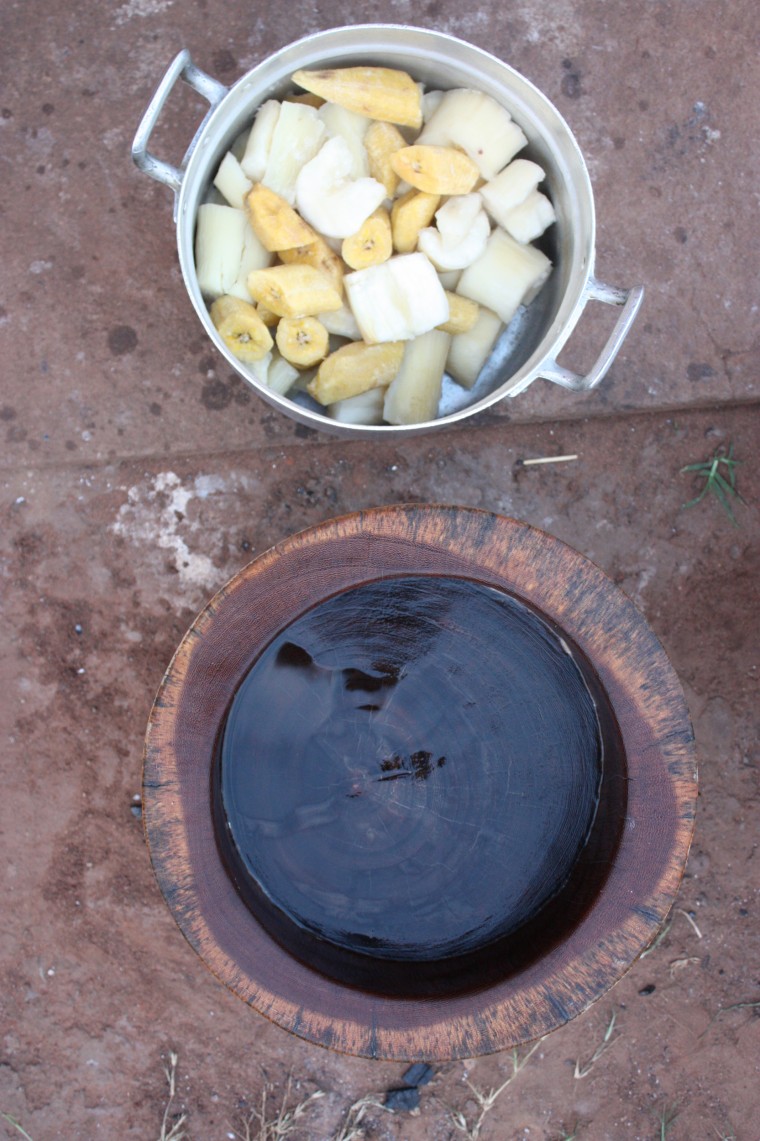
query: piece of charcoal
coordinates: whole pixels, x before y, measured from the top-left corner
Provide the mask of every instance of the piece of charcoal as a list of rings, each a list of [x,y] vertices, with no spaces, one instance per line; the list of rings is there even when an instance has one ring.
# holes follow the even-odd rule
[[[418,1108],[420,1100],[419,1090],[415,1087],[407,1087],[398,1089],[391,1089],[387,1091],[384,1100],[385,1107],[393,1112],[409,1112]]]
[[[406,1086],[411,1087],[419,1088],[427,1084],[433,1077],[435,1072],[432,1067],[422,1062],[412,1064],[403,1075],[402,1080]]]

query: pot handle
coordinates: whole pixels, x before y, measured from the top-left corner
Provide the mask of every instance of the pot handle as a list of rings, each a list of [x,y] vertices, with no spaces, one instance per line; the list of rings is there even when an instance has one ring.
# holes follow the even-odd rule
[[[172,189],[176,196],[179,191],[187,164],[194,150],[201,131],[211,112],[227,93],[228,89],[194,65],[188,50],[182,50],[168,68],[139,124],[132,146],[132,158],[141,171]],[[192,140],[179,168],[157,158],[148,151],[149,140],[168,97],[180,77],[210,103],[210,109]]]
[[[578,391],[587,391],[597,386],[606,374],[618,353],[623,341],[627,335],[641,305],[645,293],[642,285],[626,290],[608,286],[591,277],[587,290],[586,300],[596,300],[615,306],[622,306],[622,310],[608,340],[590,371],[585,375],[580,375],[558,364],[556,359],[546,362],[541,366],[540,373],[542,377],[566,388]]]

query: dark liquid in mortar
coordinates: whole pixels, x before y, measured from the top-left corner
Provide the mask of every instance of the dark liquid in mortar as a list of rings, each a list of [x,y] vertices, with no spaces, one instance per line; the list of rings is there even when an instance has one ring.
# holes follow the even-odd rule
[[[540,616],[508,594],[464,579],[405,577],[368,583],[327,600],[294,621],[256,660],[237,691],[228,714],[214,770],[214,808],[221,851],[243,899],[272,934],[296,956],[343,981],[352,981],[351,963],[369,955],[377,964],[427,962],[471,954],[527,924],[567,881],[591,829],[598,800],[602,765],[599,721],[584,675],[564,642]]]

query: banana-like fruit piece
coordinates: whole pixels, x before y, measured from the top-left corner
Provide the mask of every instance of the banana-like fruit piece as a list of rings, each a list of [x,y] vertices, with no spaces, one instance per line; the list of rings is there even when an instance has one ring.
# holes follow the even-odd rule
[[[436,226],[425,228],[419,235],[418,248],[429,257],[438,270],[462,270],[482,255],[490,234],[490,223],[482,205],[479,193],[451,197],[435,214]]]
[[[483,178],[492,180],[527,142],[527,138],[506,109],[484,92],[466,89],[455,89],[445,93],[417,140],[418,144],[461,148],[476,164]]]
[[[225,155],[221,162],[213,181],[213,184],[231,206],[240,209],[244,207],[244,199],[252,187],[250,179],[245,175],[239,162],[233,153],[229,150]]]
[[[424,423],[435,419],[441,395],[443,376],[451,339],[450,334],[434,329],[416,338],[407,345],[401,367],[386,392],[383,415],[388,424],[399,425]]]
[[[285,360],[299,368],[308,368],[317,364],[325,358],[328,352],[329,338],[328,331],[322,323],[314,317],[304,317],[302,318],[282,318],[277,327],[275,340],[280,353]]]
[[[322,405],[330,405],[373,388],[388,386],[400,368],[404,353],[404,344],[400,342],[369,345],[361,341],[343,346],[326,358],[320,366],[315,378],[308,384],[307,392]]]
[[[292,77],[295,84],[325,99],[371,119],[390,122],[398,125],[419,129],[422,124],[421,94],[418,85],[407,73],[394,69],[361,66],[338,69],[328,69],[316,71],[299,70]]]
[[[494,311],[505,324],[509,323],[520,305],[529,305],[550,274],[553,263],[539,250],[533,246],[520,244],[500,228],[496,228],[489,239],[483,254],[464,271],[457,287],[457,293],[469,298]]]
[[[393,124],[376,121],[370,125],[364,137],[364,144],[368,157],[369,175],[383,184],[388,198],[394,198],[400,179],[393,169],[391,163],[391,156],[399,150],[407,146],[407,142],[402,134]]]
[[[283,103],[272,137],[264,174],[260,181],[292,206],[295,201],[296,180],[303,166],[316,155],[327,135],[326,128],[317,111],[312,107],[289,102]]]
[[[297,104],[301,104],[312,107],[318,110],[325,105],[325,100],[309,92],[297,94],[290,94],[283,97],[283,102],[292,102]]]
[[[465,388],[472,389],[499,336],[506,326],[497,315],[488,309],[481,307],[476,321],[470,330],[452,337],[446,365],[446,370],[452,378]]]
[[[270,328],[275,327],[281,319],[277,314],[267,308],[260,303],[256,305],[257,312],[265,325]],[[248,294],[248,298],[250,298],[250,294]]]
[[[449,319],[449,303],[435,271],[429,260],[421,252],[396,256],[381,264],[347,275],[345,281],[348,300],[365,341],[371,343],[406,341],[432,330]]]
[[[556,221],[556,215],[551,201],[538,190],[534,190],[527,196],[525,200],[506,214],[504,221],[504,226],[508,233],[520,243],[529,243],[534,241],[543,234],[548,227]]]
[[[410,253],[416,250],[420,234],[431,222],[440,203],[440,196],[421,192],[412,188],[394,202],[391,209],[391,219],[393,246],[398,253]]]
[[[314,234],[314,240],[305,245],[300,245],[292,249],[279,250],[278,256],[284,264],[302,264],[311,266],[326,275],[330,280],[339,294],[343,294],[343,279],[345,266],[338,254],[332,250],[325,240],[318,235]]]
[[[281,317],[295,317],[312,316],[342,307],[342,301],[340,295],[326,275],[308,265],[292,264],[273,266],[269,268],[251,273],[248,278],[248,290],[253,299]]]
[[[252,183],[260,182],[265,173],[273,136],[279,117],[281,105],[277,100],[268,100],[259,108],[247,140],[241,163],[242,170]]]
[[[353,160],[351,151],[344,139],[338,136],[328,140],[314,158],[303,167],[296,182],[296,203],[301,214],[320,234],[334,238],[346,238],[357,232],[364,222],[384,201],[386,195],[385,186],[371,178],[352,179],[351,174]]]
[[[542,167],[536,163],[525,159],[517,159],[508,165],[493,179],[485,183],[480,189],[482,200],[487,210],[496,223],[504,227],[506,216],[516,207],[520,205],[545,177],[545,173]]]
[[[455,293],[446,291],[446,295],[449,303],[450,312],[449,319],[438,327],[441,331],[453,335],[458,335],[470,331],[476,323],[479,315],[479,307],[476,302]]]
[[[333,403],[326,408],[328,416],[340,423],[352,425],[380,425],[383,420],[383,408],[385,396],[385,388],[379,387]]]
[[[199,286],[204,296],[213,298],[226,294],[238,278],[245,240],[246,216],[242,210],[219,204],[206,203],[199,207],[196,226],[195,245],[195,265]]]
[[[318,236],[288,203],[273,191],[257,182],[248,194],[245,200],[246,211],[251,227],[265,249],[271,252],[277,252],[311,244],[317,241]]]
[[[370,176],[368,153],[365,148],[365,138],[371,121],[364,116],[332,103],[325,103],[319,112],[319,117],[326,130],[326,137],[342,137],[351,151],[353,161],[350,176],[355,179]]]
[[[381,207],[372,214],[363,224],[357,233],[345,239],[342,244],[342,256],[344,261],[351,269],[358,270],[382,263],[390,258],[393,252],[393,246],[390,216],[387,210]]]
[[[253,305],[236,297],[226,295],[216,299],[211,305],[210,314],[213,323],[225,344],[237,358],[246,363],[258,360],[265,356],[273,347],[272,337],[268,329],[261,320]]]
[[[442,195],[464,195],[471,191],[480,178],[480,172],[476,164],[463,152],[452,147],[425,145],[413,145],[395,152],[390,159],[391,165],[396,174],[415,188],[426,193]]]

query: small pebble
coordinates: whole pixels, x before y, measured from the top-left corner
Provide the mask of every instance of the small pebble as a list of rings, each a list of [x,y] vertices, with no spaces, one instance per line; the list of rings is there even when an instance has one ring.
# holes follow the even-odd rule
[[[434,1071],[432,1067],[422,1062],[418,1062],[409,1067],[402,1077],[402,1081],[409,1087],[421,1087],[427,1084],[434,1076]]]
[[[387,1091],[384,1101],[385,1107],[393,1112],[410,1112],[419,1108],[420,1096],[417,1087],[412,1088],[394,1089]]]
[[[648,984],[648,985],[640,989],[638,993],[642,996],[649,996],[654,992],[656,988],[655,984]]]

